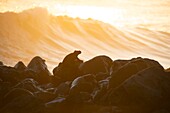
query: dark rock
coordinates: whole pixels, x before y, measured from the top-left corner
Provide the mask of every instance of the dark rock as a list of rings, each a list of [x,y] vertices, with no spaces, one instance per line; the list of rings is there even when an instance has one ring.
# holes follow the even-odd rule
[[[90,74],[86,74],[88,75],[84,75],[82,76],[77,78],[72,82],[70,90],[70,95],[75,94],[79,92],[85,92],[92,93],[94,89],[95,89],[97,85],[97,81],[95,79],[94,75]]]
[[[27,78],[21,81],[16,85],[15,84],[14,88],[20,88],[28,90],[32,92],[41,91],[42,89],[38,87],[38,82],[31,78]]]
[[[5,102],[7,103],[11,101],[17,97],[24,95],[28,95],[33,96],[35,95],[31,92],[25,89],[19,88],[14,88],[8,92],[4,97]]]
[[[100,73],[102,72],[99,73],[95,75],[94,75],[96,80],[99,81],[103,80],[110,76],[108,73]]]
[[[157,67],[163,68],[158,62],[151,59],[138,57],[136,58],[134,58],[130,60],[117,60],[113,61],[113,63],[111,67],[111,73],[114,73],[115,72],[124,66],[130,63],[131,64],[132,63],[138,66],[136,67],[140,70],[141,68],[141,70],[146,68],[154,66],[159,66]]]
[[[86,92],[77,92],[79,93],[75,93],[73,96],[73,94],[69,95],[66,99],[66,102],[70,104],[79,104],[92,103],[92,95],[90,93]]]
[[[45,104],[46,108],[46,109],[45,113],[75,113],[75,108],[76,110],[75,105],[71,104],[69,104],[66,102],[66,98],[62,97],[58,97],[54,99],[55,100],[50,101]]]
[[[79,59],[78,56],[80,53],[81,55],[81,51],[77,51],[75,50],[74,52],[69,54],[64,58],[62,63],[67,66],[70,66],[73,67],[71,66],[77,62],[81,62],[83,61]]]
[[[69,94],[69,91],[71,86],[71,82],[69,81],[62,83],[56,88],[55,93],[56,94],[59,96],[65,96]]]
[[[132,63],[128,64],[124,66],[117,71],[111,75],[111,78],[109,82],[109,88],[116,88],[117,87],[127,79],[135,74],[139,71],[136,66],[135,64],[130,64]]]
[[[0,62],[0,66],[3,66],[3,62],[1,60]]]
[[[113,61],[109,57],[105,56],[98,56],[88,61],[83,63],[84,62],[77,57],[82,51],[75,51],[65,57],[61,63],[53,70],[54,76],[50,76],[50,72],[48,70],[44,60],[38,56],[33,58],[27,67],[21,62],[18,62],[14,67],[0,66],[0,113],[88,113],[139,113],[137,112],[146,113],[169,113],[170,109],[170,73],[168,69],[166,70],[156,61],[149,59],[139,57],[128,60],[117,60]]]
[[[55,86],[57,86],[63,82],[64,81],[60,78],[56,76],[50,76],[51,80],[51,83]]]
[[[161,110],[157,110],[152,113],[170,113],[168,111],[164,109],[159,109]]]
[[[13,67],[15,68],[19,71],[23,71],[27,68],[26,67],[22,61],[20,61]]]
[[[121,108],[120,108],[116,106],[101,106],[101,104],[98,108],[97,112],[98,110],[98,112],[95,113],[123,113]]]
[[[1,81],[0,84],[0,110],[1,108],[4,104],[3,100],[5,95],[12,89],[13,85],[9,82],[5,82]]]
[[[95,79],[94,75],[88,74],[89,75],[85,75],[77,78],[72,82],[69,95],[67,98],[67,101],[73,103],[83,103],[90,102],[92,101],[92,97],[91,93],[94,91],[97,86],[97,81]]]
[[[138,72],[139,72],[150,67],[156,67],[161,69],[164,70],[162,66],[156,61],[149,59],[143,59],[139,57],[140,58],[136,58],[135,60],[135,58],[124,64],[122,65],[124,66],[118,66],[118,68],[115,67],[116,71],[112,71],[113,73],[112,72],[111,77],[109,85],[110,88],[115,88],[127,79],[132,76]],[[112,68],[113,70],[113,65]]]
[[[106,73],[110,73],[110,68],[112,64],[112,59],[108,57],[103,55],[104,56],[99,56],[95,57],[90,60],[85,62],[80,65],[80,69],[83,75],[87,74],[91,74]]]
[[[55,106],[64,102],[65,102],[66,98],[60,97],[57,98],[51,101],[46,103],[45,105],[48,107],[54,107],[52,106],[56,107]]]
[[[138,110],[142,110],[144,112],[149,112],[153,109],[164,107],[168,107],[166,106],[169,105],[170,93],[170,83],[165,74],[164,70],[163,70],[158,67],[151,67],[142,71],[127,79],[127,80],[120,84],[120,86],[115,89],[113,89],[106,94],[108,94],[107,96],[108,100],[104,100],[106,101],[113,105],[130,106],[135,106],[139,108]]]
[[[5,82],[6,81],[7,82],[11,82],[9,83],[15,84],[21,80],[22,78],[21,74],[14,68],[13,67],[1,66],[0,67],[0,78]]]
[[[35,93],[34,93],[37,98],[38,99],[42,101],[44,103],[48,102],[52,100],[56,97],[56,95],[50,92],[46,91],[46,92],[39,91]]]
[[[107,77],[107,79],[99,81],[98,84],[99,86],[98,91],[97,89],[93,95],[93,101],[97,104],[103,105],[107,105],[107,102],[103,101],[104,99],[105,101],[105,95],[108,91],[108,88],[109,80]]]
[[[38,77],[38,74],[35,72],[31,70],[25,69],[25,70],[21,72],[21,73],[23,77],[23,79],[29,78],[36,79],[37,81]]]
[[[51,83],[49,83],[45,84],[39,85],[39,87],[46,90],[54,87],[55,86]]]
[[[170,72],[170,68],[169,68],[164,71],[169,72]]]
[[[47,83],[51,82],[50,81],[50,75],[51,75],[47,68],[47,65],[45,64],[45,60],[38,56],[37,56],[33,58],[28,65],[26,69],[27,70],[33,71],[33,72],[37,74],[34,79],[40,83],[42,84]]]
[[[62,81],[64,82],[67,81],[71,81],[73,80],[80,75],[79,65],[83,62],[83,61],[78,58],[78,55],[82,52],[78,51],[74,51],[74,52],[69,54],[64,58],[63,62],[59,64],[56,68],[54,68],[53,72],[54,76],[58,78]]]
[[[5,102],[3,106],[0,110],[1,113],[42,113],[44,108],[43,103],[39,100],[36,98],[35,97],[32,93],[27,90],[23,89],[14,89],[12,90],[8,93],[6,95],[4,99],[4,103]]]
[[[18,88],[12,88],[8,91],[10,92],[8,92],[3,96],[2,103],[3,104],[2,107],[8,105],[9,104],[14,100],[19,97],[24,96],[34,96],[33,93],[32,93],[29,91],[24,89]]]
[[[113,61],[113,62],[110,69],[110,74],[114,73],[115,72],[125,65],[126,64],[130,62],[130,60],[117,60]]]

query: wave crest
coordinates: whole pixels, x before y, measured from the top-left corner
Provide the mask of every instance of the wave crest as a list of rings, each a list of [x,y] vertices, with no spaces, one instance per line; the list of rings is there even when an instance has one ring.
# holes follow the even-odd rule
[[[170,63],[169,58],[170,60],[170,34],[165,32],[153,31],[147,29],[141,28],[121,28],[115,27],[103,22],[91,19],[86,20],[78,18],[73,18],[66,16],[56,16],[50,15],[46,9],[40,8],[36,8],[28,10],[19,13],[8,12],[4,13],[0,13],[0,40],[1,38],[0,46],[0,50],[1,54],[0,59],[7,64],[14,65],[18,60],[22,60],[27,63],[33,56],[37,55],[41,56],[47,60],[48,65],[53,66],[57,64],[66,54],[75,50],[76,49],[80,49],[84,53],[80,56],[84,59],[88,59],[99,54],[103,54],[111,56],[116,59],[119,58],[129,58],[139,56],[146,57],[150,57],[155,59],[159,61],[166,67]]]

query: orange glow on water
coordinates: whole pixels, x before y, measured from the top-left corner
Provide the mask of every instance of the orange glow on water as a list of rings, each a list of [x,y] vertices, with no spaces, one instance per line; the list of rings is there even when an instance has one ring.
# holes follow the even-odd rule
[[[44,7],[48,9],[50,13],[54,14],[55,15],[67,15],[72,17],[87,18],[92,18],[98,20],[118,26],[133,25],[148,27],[155,29],[159,28],[159,30],[166,31],[170,31],[168,27],[170,20],[170,11],[169,2],[160,0],[129,0],[101,0],[100,2],[96,0],[87,1],[79,0],[73,0],[69,1],[61,0],[35,0],[37,1],[29,0],[4,0],[0,2],[0,10],[1,12],[8,11],[20,11],[33,7]],[[154,24],[160,25],[158,26],[150,26]]]

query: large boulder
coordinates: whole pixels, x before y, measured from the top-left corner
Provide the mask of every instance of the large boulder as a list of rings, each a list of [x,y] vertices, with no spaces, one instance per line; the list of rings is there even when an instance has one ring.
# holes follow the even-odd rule
[[[110,76],[109,73],[99,73],[95,75],[95,79],[98,81],[104,80]]]
[[[44,106],[41,100],[37,99],[31,92],[25,89],[17,88],[15,88],[13,89],[7,93],[4,97],[4,101],[2,102],[4,102],[3,106],[0,110],[1,113],[42,113],[44,108]]]
[[[66,102],[66,98],[62,97],[58,97],[54,99],[55,100],[50,101],[45,104],[46,108],[46,109],[45,113],[76,113],[75,110],[76,110],[76,106],[72,104]]]
[[[92,100],[92,95],[91,95],[95,90],[97,87],[97,81],[95,79],[94,75],[90,74],[86,74],[88,75],[84,75],[77,78],[72,82],[68,98],[67,99],[68,102],[75,103],[80,103],[87,102]]]
[[[83,75],[87,74],[91,74],[106,73],[110,73],[110,68],[112,64],[112,59],[107,56],[101,55],[102,56],[98,56],[91,59],[90,60],[85,62],[80,65],[80,69]]]
[[[13,88],[4,96],[5,104],[10,102],[14,99],[23,95],[28,95],[33,96],[35,95],[31,92],[25,89],[19,88]]]
[[[47,70],[47,65],[45,64],[45,60],[38,56],[37,56],[33,58],[28,65],[26,69],[26,71],[31,71],[35,73],[36,75],[34,78],[35,80],[42,84],[50,82],[50,75],[51,75],[48,69]]]
[[[56,95],[53,93],[46,90],[47,91],[42,91],[44,92],[40,91],[34,93],[36,97],[36,98],[40,100],[44,103],[48,102],[54,99],[55,97],[56,99]]]
[[[11,84],[15,84],[21,80],[22,78],[22,76],[15,68],[6,66],[0,66],[0,77],[4,82],[7,81],[5,82],[10,82]]]
[[[62,63],[67,66],[71,66],[77,62],[75,61],[81,61],[78,57],[79,54],[81,54],[81,51],[79,51],[75,50],[74,52],[69,54],[63,59]]]
[[[122,83],[127,79],[134,75],[135,74],[145,69],[152,67],[156,67],[162,70],[164,70],[164,68],[156,61],[150,59],[144,58],[144,59],[139,57],[138,58],[134,58],[129,61],[124,61],[123,65],[121,66],[119,62],[123,62],[121,61],[113,62],[112,69],[111,77],[109,85],[110,88],[115,88]],[[120,65],[117,65],[118,64]],[[115,69],[117,70],[114,70]]]
[[[99,87],[98,88],[94,93],[93,95],[93,99],[94,103],[102,105],[107,105],[107,101],[105,101],[105,96],[108,91],[109,78],[107,78],[107,79],[99,81],[98,84]]]
[[[20,61],[13,67],[15,68],[19,71],[24,71],[26,68],[25,64],[21,61]]]
[[[15,88],[20,88],[25,89],[33,93],[34,92],[43,90],[39,87],[38,86],[38,82],[31,78],[27,78],[21,81],[17,84],[14,86],[12,87]]]
[[[71,85],[71,81],[66,81],[68,82],[64,82],[58,85],[58,86],[55,90],[55,94],[57,94],[59,96],[63,96],[63,97],[68,95],[69,93],[69,92]]]
[[[116,88],[114,88],[107,92],[107,100],[104,101],[106,101],[110,104],[112,105],[125,106],[129,106],[132,110],[136,110],[134,106],[136,106],[139,108],[138,110],[142,110],[142,111],[147,113],[153,111],[151,110],[164,107],[166,108],[167,107],[168,108],[170,104],[170,83],[169,76],[168,78],[163,70],[157,67],[151,67],[137,73],[123,82]]]
[[[11,90],[13,86],[10,82],[6,82],[0,81],[0,110],[4,103],[3,100],[5,95]]]
[[[111,68],[111,73],[114,73],[115,72],[124,66],[128,64],[131,64],[132,63],[136,65],[139,70],[141,69],[141,70],[146,68],[154,66],[159,66],[157,67],[164,68],[159,64],[160,63],[156,61],[151,59],[138,57],[137,58],[133,58],[130,60],[117,60],[113,61]]]
[[[125,65],[126,64],[130,62],[130,60],[117,60],[113,61],[113,62],[110,69],[110,74],[114,73],[115,72]]]
[[[60,81],[64,81],[63,82],[67,81],[71,81],[75,79],[76,77],[80,76],[80,73],[79,66],[83,61],[78,58],[78,55],[82,52],[80,51],[74,51],[74,52],[69,54],[64,58],[63,62],[59,63],[59,65],[55,68],[54,68],[53,72],[54,76],[60,79]]]
[[[35,97],[43,102],[46,102],[50,100],[55,99],[53,98],[57,95],[54,94],[54,89],[50,88],[47,88],[51,85],[47,84],[39,85],[38,82],[31,78],[27,78],[23,80],[18,83],[17,85],[13,86],[13,88],[18,89],[26,90],[32,93]]]
[[[97,85],[97,82],[94,76],[95,75],[90,74],[86,74],[88,75],[85,75],[78,77],[72,82],[70,90],[70,94],[73,94],[81,92],[85,92],[92,93],[94,89]]]

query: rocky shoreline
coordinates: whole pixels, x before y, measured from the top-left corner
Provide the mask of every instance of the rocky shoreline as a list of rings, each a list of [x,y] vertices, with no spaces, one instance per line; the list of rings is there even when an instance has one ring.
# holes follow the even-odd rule
[[[87,61],[84,61],[78,58],[78,55],[81,54],[81,51],[75,51],[66,56],[60,64],[53,69],[53,74],[50,73],[45,62],[45,60],[38,56],[34,57],[26,67],[23,62],[19,61],[14,67],[5,66],[1,61],[0,64],[0,113],[170,113],[170,69],[165,69],[156,61],[151,59],[138,57],[128,60],[117,60],[113,61],[110,57],[104,55],[102,56],[97,56]]]

